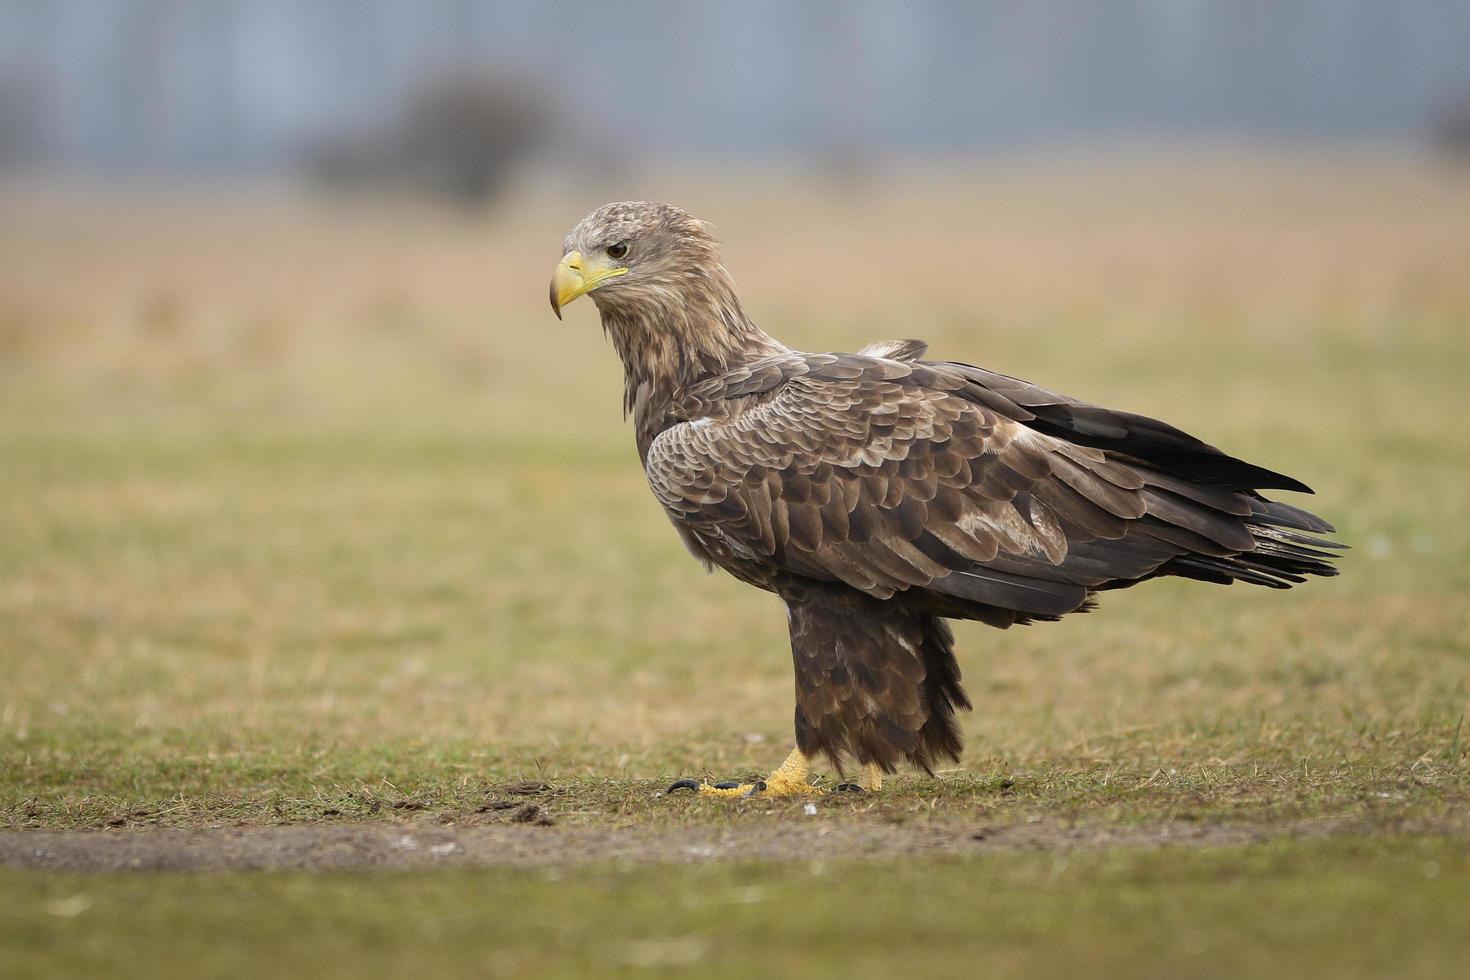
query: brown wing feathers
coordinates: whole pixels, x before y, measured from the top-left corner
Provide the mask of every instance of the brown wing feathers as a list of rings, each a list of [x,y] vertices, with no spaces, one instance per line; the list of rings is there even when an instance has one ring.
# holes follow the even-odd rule
[[[1299,532],[1323,533],[1331,527],[1304,511],[1257,497],[1257,488],[1301,484],[1225,455],[1162,422],[1086,405],[980,368],[848,355],[791,355],[761,361],[691,390],[679,412],[689,420],[655,439],[647,461],[650,480],[666,508],[711,550],[771,564],[815,581],[841,582],[880,600],[900,594],[940,615],[965,616],[998,623],[1055,617],[1083,607],[1091,590],[1122,587],[1161,574],[1287,587],[1307,574],[1332,574],[1326,542]]]

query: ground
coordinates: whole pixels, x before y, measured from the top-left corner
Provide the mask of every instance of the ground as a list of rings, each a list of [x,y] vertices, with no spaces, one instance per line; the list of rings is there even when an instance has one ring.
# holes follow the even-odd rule
[[[95,193],[76,188],[0,187],[0,723],[0,960],[8,977],[85,971],[110,963],[160,975],[229,975],[248,952],[288,973],[408,969],[559,973],[663,967],[747,973],[755,961],[795,974],[885,975],[912,965],[1016,975],[1074,974],[1086,963],[1133,975],[1442,975],[1470,952],[1467,695],[1470,691],[1470,427],[1463,423],[1470,328],[1470,176],[1385,154],[1357,163],[1298,157],[1038,167],[1027,162],[906,172],[854,199],[765,173],[636,186],[714,219],[752,314],[772,333],[806,349],[853,349],[877,338],[924,336],[934,351],[1168,420],[1319,489],[1309,501],[1353,545],[1339,578],[1285,593],[1171,582],[1105,597],[1097,613],[1023,630],[958,629],[971,713],[963,763],[932,778],[905,774],[875,797],[724,803],[659,793],[674,777],[736,777],[774,766],[790,747],[791,675],[779,604],[691,562],[647,492],[619,406],[619,367],[588,305],[554,321],[543,296],[564,230],[594,204],[529,187],[517,203],[472,220],[384,204],[302,201],[280,191]],[[149,958],[166,937],[176,955],[163,973]]]
[[[1029,976],[1230,977],[1243,976],[1452,977],[1469,952],[1470,871],[1463,846],[1444,838],[1273,841],[1245,849],[1210,847],[1181,862],[1177,850],[1014,851],[963,858],[762,864],[717,862],[676,869],[642,865],[498,872],[457,870],[383,875],[58,875],[0,877],[0,914],[9,924],[10,976],[125,975],[212,977],[259,975],[347,977],[369,975],[608,976],[684,968],[700,976]]]

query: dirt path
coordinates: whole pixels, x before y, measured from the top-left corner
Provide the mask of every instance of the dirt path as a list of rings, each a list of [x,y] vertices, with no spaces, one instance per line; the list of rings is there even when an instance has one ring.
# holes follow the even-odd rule
[[[346,870],[436,867],[533,867],[607,862],[621,864],[749,860],[807,860],[927,854],[958,854],[997,850],[1242,844],[1283,836],[1311,836],[1369,830],[1333,820],[1306,823],[1259,825],[1176,823],[1131,826],[1077,827],[1043,823],[996,827],[789,823],[739,828],[625,829],[543,827],[534,825],[434,826],[405,823],[316,825],[243,828],[49,832],[19,831],[0,833],[0,866],[86,871],[262,869]],[[1465,828],[1425,827],[1423,832],[1461,832]]]

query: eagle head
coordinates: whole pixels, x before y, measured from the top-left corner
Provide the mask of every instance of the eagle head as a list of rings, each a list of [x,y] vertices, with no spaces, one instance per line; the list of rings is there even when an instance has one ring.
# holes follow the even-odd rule
[[[681,209],[668,204],[647,202],[620,202],[603,205],[583,218],[569,233],[563,243],[563,256],[552,277],[549,302],[559,319],[562,307],[583,295],[591,294],[599,309],[631,313],[648,304],[665,306],[709,285],[710,276],[723,275],[718,258],[718,244],[707,224]]]

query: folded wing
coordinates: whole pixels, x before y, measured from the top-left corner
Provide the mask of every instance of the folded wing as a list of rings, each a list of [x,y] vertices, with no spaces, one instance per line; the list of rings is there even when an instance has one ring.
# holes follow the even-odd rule
[[[1255,489],[1301,484],[1229,456],[1155,419],[1103,410],[970,366],[856,355],[794,355],[757,363],[692,391],[683,410],[689,420],[657,436],[645,463],[653,490],[676,523],[718,560],[824,581],[839,581],[878,599],[900,596],[936,614],[977,619],[999,625],[1061,615],[1087,607],[1091,594],[1163,575],[1287,587],[1310,574],[1333,574],[1328,543],[1310,535],[1331,529],[1312,514],[1261,498]]]

